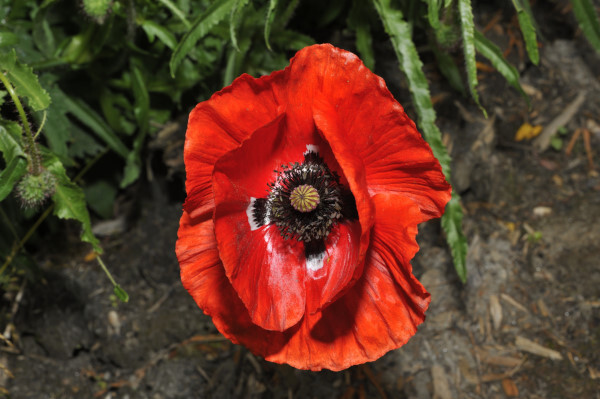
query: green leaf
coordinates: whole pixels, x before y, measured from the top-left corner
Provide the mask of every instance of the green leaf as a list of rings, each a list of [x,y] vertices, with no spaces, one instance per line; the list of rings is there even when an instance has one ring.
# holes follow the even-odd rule
[[[264,38],[267,48],[271,50],[269,39],[272,26],[273,22],[275,18],[275,9],[277,6],[278,0],[270,0],[265,20],[264,29]]]
[[[236,5],[236,0],[216,0],[203,13],[198,16],[192,25],[191,29],[186,33],[175,49],[171,57],[169,64],[171,76],[175,78],[175,73],[180,63],[196,44],[196,43],[208,33],[212,27],[221,21],[231,10]]]
[[[556,135],[551,137],[550,144],[551,146],[554,150],[559,151],[562,149],[563,145],[563,140],[558,136]]]
[[[17,61],[15,48],[10,53],[0,54],[0,71],[4,71],[12,84],[13,84],[18,95],[27,99],[29,106],[35,111],[39,111],[47,108],[50,104],[50,97],[40,84],[37,77],[33,72],[32,68]]]
[[[105,180],[99,180],[84,187],[84,191],[89,208],[96,212],[101,218],[108,219],[113,216],[114,204],[117,193],[117,189],[114,184],[112,184]]]
[[[518,19],[521,31],[525,40],[526,48],[529,58],[537,66],[539,62],[539,55],[537,43],[536,34],[531,15],[527,11],[523,6],[519,0],[513,0],[513,4],[517,12]]]
[[[509,84],[519,91],[529,104],[529,99],[527,95],[523,90],[520,84],[519,78],[519,74],[516,68],[509,63],[504,57],[500,49],[495,44],[490,41],[482,34],[478,31],[475,31],[474,40],[475,38],[475,45],[478,52],[489,60],[497,71],[507,80]]]
[[[296,32],[289,30],[278,32],[277,39],[273,39],[278,43],[278,45],[281,49],[292,50],[297,51],[303,48],[311,45],[315,43],[314,39],[306,35]]]
[[[472,97],[487,118],[487,111],[481,106],[476,88],[478,83],[476,65],[474,31],[474,23],[470,0],[458,0],[458,7],[461,24],[461,28],[463,43],[463,50],[467,75],[467,80]]]
[[[186,18],[183,12],[170,0],[157,0],[159,1],[164,5],[176,16],[183,22],[187,30],[191,26],[189,22]]]
[[[243,18],[239,16],[244,7],[247,5],[249,0],[236,0],[236,2],[230,13],[229,27],[230,29],[230,39],[234,48],[239,51],[236,34],[236,30],[239,26],[242,19]]]
[[[223,76],[223,85],[226,86],[232,83],[235,77],[239,75],[243,64],[243,62],[250,47],[251,42],[250,38],[246,37],[240,42],[240,48],[237,52],[233,47],[229,52],[227,58],[226,65]]]
[[[375,7],[391,40],[402,71],[405,73],[418,116],[418,123],[435,156],[439,161],[447,180],[450,181],[450,157],[442,141],[441,133],[435,124],[436,115],[431,101],[428,83],[422,69],[422,65],[415,46],[410,34],[410,27],[400,11],[389,7],[389,0],[374,0]],[[466,240],[462,231],[462,214],[460,207],[458,195],[453,194],[453,200],[450,201],[442,218],[442,225],[446,233],[446,237],[452,252],[456,269],[461,279],[465,279]]]
[[[0,47],[6,47],[13,46],[18,43],[18,37],[16,34],[9,32],[0,32]]]
[[[127,117],[131,107],[130,101],[122,94],[113,92],[104,87],[100,93],[98,98],[102,112],[104,118],[111,128],[117,132],[125,134],[129,136],[133,133],[136,128],[135,124]]]
[[[463,215],[462,208],[460,204],[460,196],[453,190],[451,199],[447,205],[441,220],[442,227],[446,234],[446,238],[451,250],[454,265],[457,273],[462,282],[465,283],[467,278],[466,259],[468,248],[467,241],[462,228],[462,223]]]
[[[373,71],[375,66],[375,58],[372,43],[372,38],[370,29],[370,25],[368,17],[368,11],[365,6],[365,2],[361,0],[354,0],[347,22],[349,28],[353,29],[356,35],[356,47],[365,66]]]
[[[129,297],[128,293],[117,284],[115,284],[113,289],[115,296],[120,300],[125,303],[127,303],[129,301]]]
[[[12,191],[15,185],[25,173],[27,169],[27,162],[25,154],[22,149],[19,141],[22,133],[19,125],[14,122],[0,120],[0,151],[4,157],[5,165],[4,169],[0,173],[0,201],[3,201]]]
[[[143,135],[147,134],[149,127],[149,118],[150,100],[144,78],[140,70],[136,66],[132,66],[132,87],[135,101],[134,102],[134,114],[140,130]]]
[[[434,43],[431,48],[436,58],[438,68],[454,89],[460,92],[463,96],[466,95],[466,90],[463,83],[461,76],[461,72],[451,56],[446,52],[439,49]]]
[[[154,41],[154,37],[158,37],[158,39],[168,47],[172,49],[176,46],[177,42],[174,36],[168,29],[161,25],[160,25],[153,21],[149,20],[144,20],[141,25],[143,29],[146,33],[150,42]]]
[[[81,240],[90,243],[98,254],[103,252],[98,240],[92,232],[90,218],[86,205],[85,196],[81,188],[71,181],[67,175],[64,166],[58,158],[46,150],[45,154],[44,166],[57,178],[56,191],[52,198],[55,205],[53,214],[62,219],[73,219],[79,221],[82,226]]]
[[[430,26],[436,30],[440,29],[439,10],[440,12],[441,4],[438,0],[424,0],[428,6],[428,11],[427,15]]]
[[[64,101],[67,108],[72,115],[89,128],[113,150],[122,157],[126,158],[129,152],[127,148],[119,138],[108,125],[94,110],[81,100],[77,98],[72,98],[65,96]]]
[[[571,0],[573,7],[574,14],[584,34],[592,46],[598,51],[600,51],[600,25],[599,18],[594,5],[590,0]]]
[[[139,129],[131,151],[127,154],[124,175],[120,185],[122,189],[137,180],[140,174],[142,163],[140,157],[141,149],[145,141],[149,128],[149,114],[150,100],[143,76],[140,71],[136,66],[132,66],[132,87],[135,99],[134,108],[134,112]]]

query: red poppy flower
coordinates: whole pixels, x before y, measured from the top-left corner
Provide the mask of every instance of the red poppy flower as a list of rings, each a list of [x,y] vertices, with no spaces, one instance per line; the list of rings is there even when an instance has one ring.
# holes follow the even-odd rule
[[[382,79],[370,72],[355,55],[327,44],[308,47],[298,52],[285,69],[257,79],[245,74],[198,106],[190,114],[184,152],[187,194],[176,247],[184,286],[224,336],[268,360],[310,370],[339,370],[375,359],[407,342],[423,319],[431,297],[413,275],[410,261],[417,251],[417,224],[442,214],[451,192],[439,164],[407,115],[391,95]]]

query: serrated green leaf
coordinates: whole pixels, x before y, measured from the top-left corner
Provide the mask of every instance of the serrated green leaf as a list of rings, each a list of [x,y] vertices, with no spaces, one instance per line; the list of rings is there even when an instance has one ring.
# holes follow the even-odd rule
[[[14,47],[10,53],[0,54],[0,72],[4,71],[20,97],[26,98],[29,105],[34,111],[39,111],[47,108],[50,103],[50,97],[40,84],[37,77],[33,72],[32,68],[24,64],[18,62]]]
[[[164,5],[176,16],[182,21],[188,30],[191,26],[189,22],[186,18],[184,13],[170,0],[157,0],[160,2]]]
[[[275,18],[275,9],[277,6],[278,0],[270,0],[265,20],[264,29],[264,38],[267,48],[271,50],[269,39],[272,26],[273,22]]]
[[[150,101],[144,78],[139,70],[136,66],[132,66],[131,76],[132,78],[132,88],[135,100],[134,105],[134,114],[139,128],[138,133],[134,142],[132,151],[129,152],[126,158],[126,164],[123,178],[120,185],[122,189],[137,180],[140,174],[142,163],[140,157],[141,150],[147,134],[149,130],[149,113]]]
[[[129,301],[129,297],[128,293],[117,284],[118,285],[115,285],[113,290],[116,297],[123,302],[126,303]]]
[[[590,0],[571,0],[573,7],[573,11],[578,23],[584,34],[592,46],[598,51],[600,51],[600,25],[599,18],[594,5]]]
[[[474,40],[477,51],[491,62],[495,69],[506,79],[509,84],[519,91],[529,104],[529,99],[527,95],[523,90],[520,84],[519,78],[519,74],[516,68],[509,63],[504,57],[501,50],[496,45],[490,41],[482,34],[478,31],[475,31]]]
[[[15,34],[11,32],[0,32],[0,47],[6,47],[13,46],[18,43],[18,36]]]
[[[525,40],[526,48],[529,58],[537,66],[539,62],[539,55],[535,28],[531,16],[523,6],[520,0],[513,0],[513,4],[517,12],[517,15],[521,31]]]
[[[90,107],[86,103],[79,99],[65,96],[64,101],[67,108],[72,115],[89,128],[114,151],[122,157],[126,159],[129,152],[127,148],[106,122]]]
[[[43,165],[57,178],[56,191],[52,198],[55,205],[53,214],[62,219],[73,219],[79,221],[82,226],[81,240],[90,243],[98,254],[103,252],[98,240],[92,232],[90,218],[86,205],[85,196],[81,188],[71,181],[67,175],[63,165],[59,159],[48,151],[45,151]]]
[[[427,15],[430,26],[436,30],[440,28],[439,12],[441,7],[441,4],[439,0],[422,0],[427,3],[428,9]]]
[[[462,225],[463,214],[460,202],[460,196],[453,190],[451,199],[446,206],[445,212],[441,220],[442,227],[445,231],[447,240],[452,254],[454,266],[459,277],[464,284],[467,278],[466,259],[468,248],[467,240],[463,232]]]
[[[487,111],[480,105],[477,89],[478,81],[477,77],[475,45],[474,38],[474,24],[471,4],[470,0],[458,0],[458,7],[461,24],[461,30],[463,42],[463,50],[467,75],[467,80],[471,95],[474,100],[486,117],[487,117]]]
[[[428,83],[422,69],[422,65],[414,43],[411,38],[409,24],[404,21],[401,11],[389,8],[389,0],[374,0],[375,7],[391,40],[402,70],[406,76],[418,116],[418,123],[435,156],[439,161],[447,180],[450,180],[450,163],[451,159],[442,141],[441,133],[435,124],[436,115],[431,101]],[[446,233],[446,238],[453,254],[456,270],[462,280],[466,274],[466,240],[462,231],[462,216],[458,196],[453,193],[453,198],[447,206],[446,212],[442,218],[442,224]]]
[[[200,39],[204,37],[210,30],[215,25],[225,18],[234,6],[237,0],[216,0],[201,14],[197,17],[189,30],[175,48],[170,60],[169,65],[171,76],[174,77],[178,66],[181,62],[192,49]]]
[[[18,123],[0,120],[0,152],[2,153],[5,163],[5,167],[0,173],[0,201],[3,201],[12,191],[15,185],[25,173],[27,169],[27,162],[25,154],[22,149],[20,143],[21,129]]]
[[[365,5],[367,4],[361,0],[354,0],[352,7],[347,20],[348,27],[355,31],[356,37],[355,41],[357,50],[365,66],[373,71],[375,66],[375,58],[372,43],[372,39],[367,11]]]
[[[158,37],[159,40],[172,50],[175,47],[177,43],[174,35],[166,28],[150,20],[144,20],[141,25],[142,28],[146,33],[151,43],[153,41],[154,37]]]
[[[238,28],[243,17],[240,15],[245,6],[247,5],[249,0],[236,0],[236,2],[230,13],[229,27],[230,31],[230,39],[234,48],[239,51],[237,40],[236,31]]]

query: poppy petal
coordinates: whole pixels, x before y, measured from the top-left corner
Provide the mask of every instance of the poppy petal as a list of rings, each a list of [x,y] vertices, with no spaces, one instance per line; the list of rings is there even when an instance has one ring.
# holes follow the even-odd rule
[[[334,159],[328,144],[314,128],[309,132],[290,134],[291,127],[287,125],[287,114],[282,114],[272,122],[257,130],[239,147],[221,157],[216,163],[213,178],[213,186],[215,202],[215,228],[220,254],[227,276],[248,310],[253,322],[268,330],[282,331],[296,324],[302,317],[305,311],[314,312],[331,301],[357,277],[359,251],[360,231],[354,223],[345,223],[334,228],[326,240],[324,257],[318,261],[307,260],[303,243],[293,240],[284,240],[275,225],[269,225],[254,229],[249,221],[248,210],[254,198],[264,195],[267,183],[275,178],[277,168],[283,163],[301,161],[308,146],[317,147],[325,159]],[[340,169],[338,163],[329,161],[335,169]]]
[[[358,159],[350,149],[343,133],[339,128],[339,121],[332,105],[321,97],[316,97],[313,104],[313,115],[316,127],[327,141],[346,178],[355,201],[361,230],[356,261],[357,266],[352,274],[346,273],[342,278],[348,281],[343,283],[343,287],[349,287],[360,277],[365,257],[369,244],[369,237],[374,218],[374,206],[368,192],[364,166],[362,160]],[[328,303],[332,298],[323,298],[322,303]]]
[[[441,171],[439,163],[417,130],[415,125],[389,91],[383,79],[373,73],[352,53],[324,44],[309,47],[299,51],[292,60],[288,73],[295,78],[288,83],[285,93],[290,103],[299,105],[287,109],[306,109],[306,102],[314,98],[326,98],[336,116],[342,136],[347,145],[364,164],[366,179],[371,194],[382,192],[401,193],[414,200],[423,213],[423,221],[442,215],[450,196],[450,187]]]
[[[281,157],[289,159],[290,153],[297,145],[286,132],[285,117],[283,113],[272,122],[254,132],[241,146],[221,157],[215,165],[213,177],[213,188],[215,200],[215,228],[220,256],[227,276],[247,309],[253,322],[267,330],[283,331],[298,323],[305,311],[304,281],[305,277],[305,261],[303,244],[294,240],[284,240],[275,225],[267,225],[253,230],[249,220],[248,209],[252,203],[252,198],[264,195],[268,182],[272,180],[276,169],[282,162]],[[293,161],[303,156],[300,146]]]
[[[363,274],[360,280],[340,298],[318,314],[306,316],[298,332],[292,335],[281,351],[266,357],[269,361],[290,363],[294,367],[316,370],[323,368],[341,370],[352,365],[374,360],[390,350],[403,346],[415,333],[418,327],[425,319],[424,313],[430,303],[430,296],[417,279],[412,275],[410,259],[418,249],[415,237],[417,229],[415,223],[420,217],[420,210],[413,201],[399,195],[376,195],[373,199],[377,212],[371,236],[373,241],[366,260]]]
[[[198,304],[213,320],[219,331],[234,342],[245,345],[254,353],[274,362],[287,363],[297,368],[315,370],[326,368],[336,371],[344,369],[352,365],[374,360],[390,350],[400,347],[416,332],[417,327],[424,319],[424,313],[430,303],[430,296],[412,274],[408,259],[418,248],[415,239],[416,227],[410,222],[420,218],[420,210],[413,202],[400,195],[378,195],[373,198],[378,211],[372,232],[373,244],[368,253],[363,275],[358,282],[341,297],[321,312],[306,314],[299,324],[283,332],[267,331],[254,324],[218,262],[218,253],[210,219],[194,226],[188,214],[184,212],[180,229],[177,251],[182,268],[182,281]],[[388,244],[400,239],[406,252]],[[205,243],[203,247],[195,247],[198,242]],[[379,212],[381,205],[386,212]]]
[[[229,86],[216,93],[208,100],[198,104],[189,116],[184,152],[184,159],[187,173],[186,182],[187,197],[184,208],[190,212],[196,209],[212,206],[212,196],[211,181],[214,164],[221,156],[237,147],[258,128],[274,120],[281,112],[280,107],[273,95],[272,88],[272,81],[278,80],[283,71],[277,71],[261,79],[256,79],[248,75],[243,75],[239,77]]]
[[[249,345],[255,353],[260,353],[266,355],[281,348],[285,342],[281,334],[272,336],[268,341],[261,338],[270,332],[259,327],[252,322],[246,309],[227,277],[219,257],[212,218],[193,218],[184,210],[181,220],[176,247],[176,252],[180,265],[182,283],[204,313],[211,316],[215,325],[223,335],[235,343],[241,343]]]

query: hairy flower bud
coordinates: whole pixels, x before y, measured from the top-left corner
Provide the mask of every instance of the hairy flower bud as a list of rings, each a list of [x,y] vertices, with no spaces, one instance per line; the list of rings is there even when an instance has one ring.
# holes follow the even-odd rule
[[[39,174],[27,173],[20,181],[17,186],[16,191],[22,205],[27,208],[36,208],[44,203],[46,199],[54,194],[56,189],[56,178],[50,171],[43,169]]]
[[[108,13],[110,9],[112,2],[111,0],[83,0],[83,8],[86,13],[100,24],[102,24]]]

